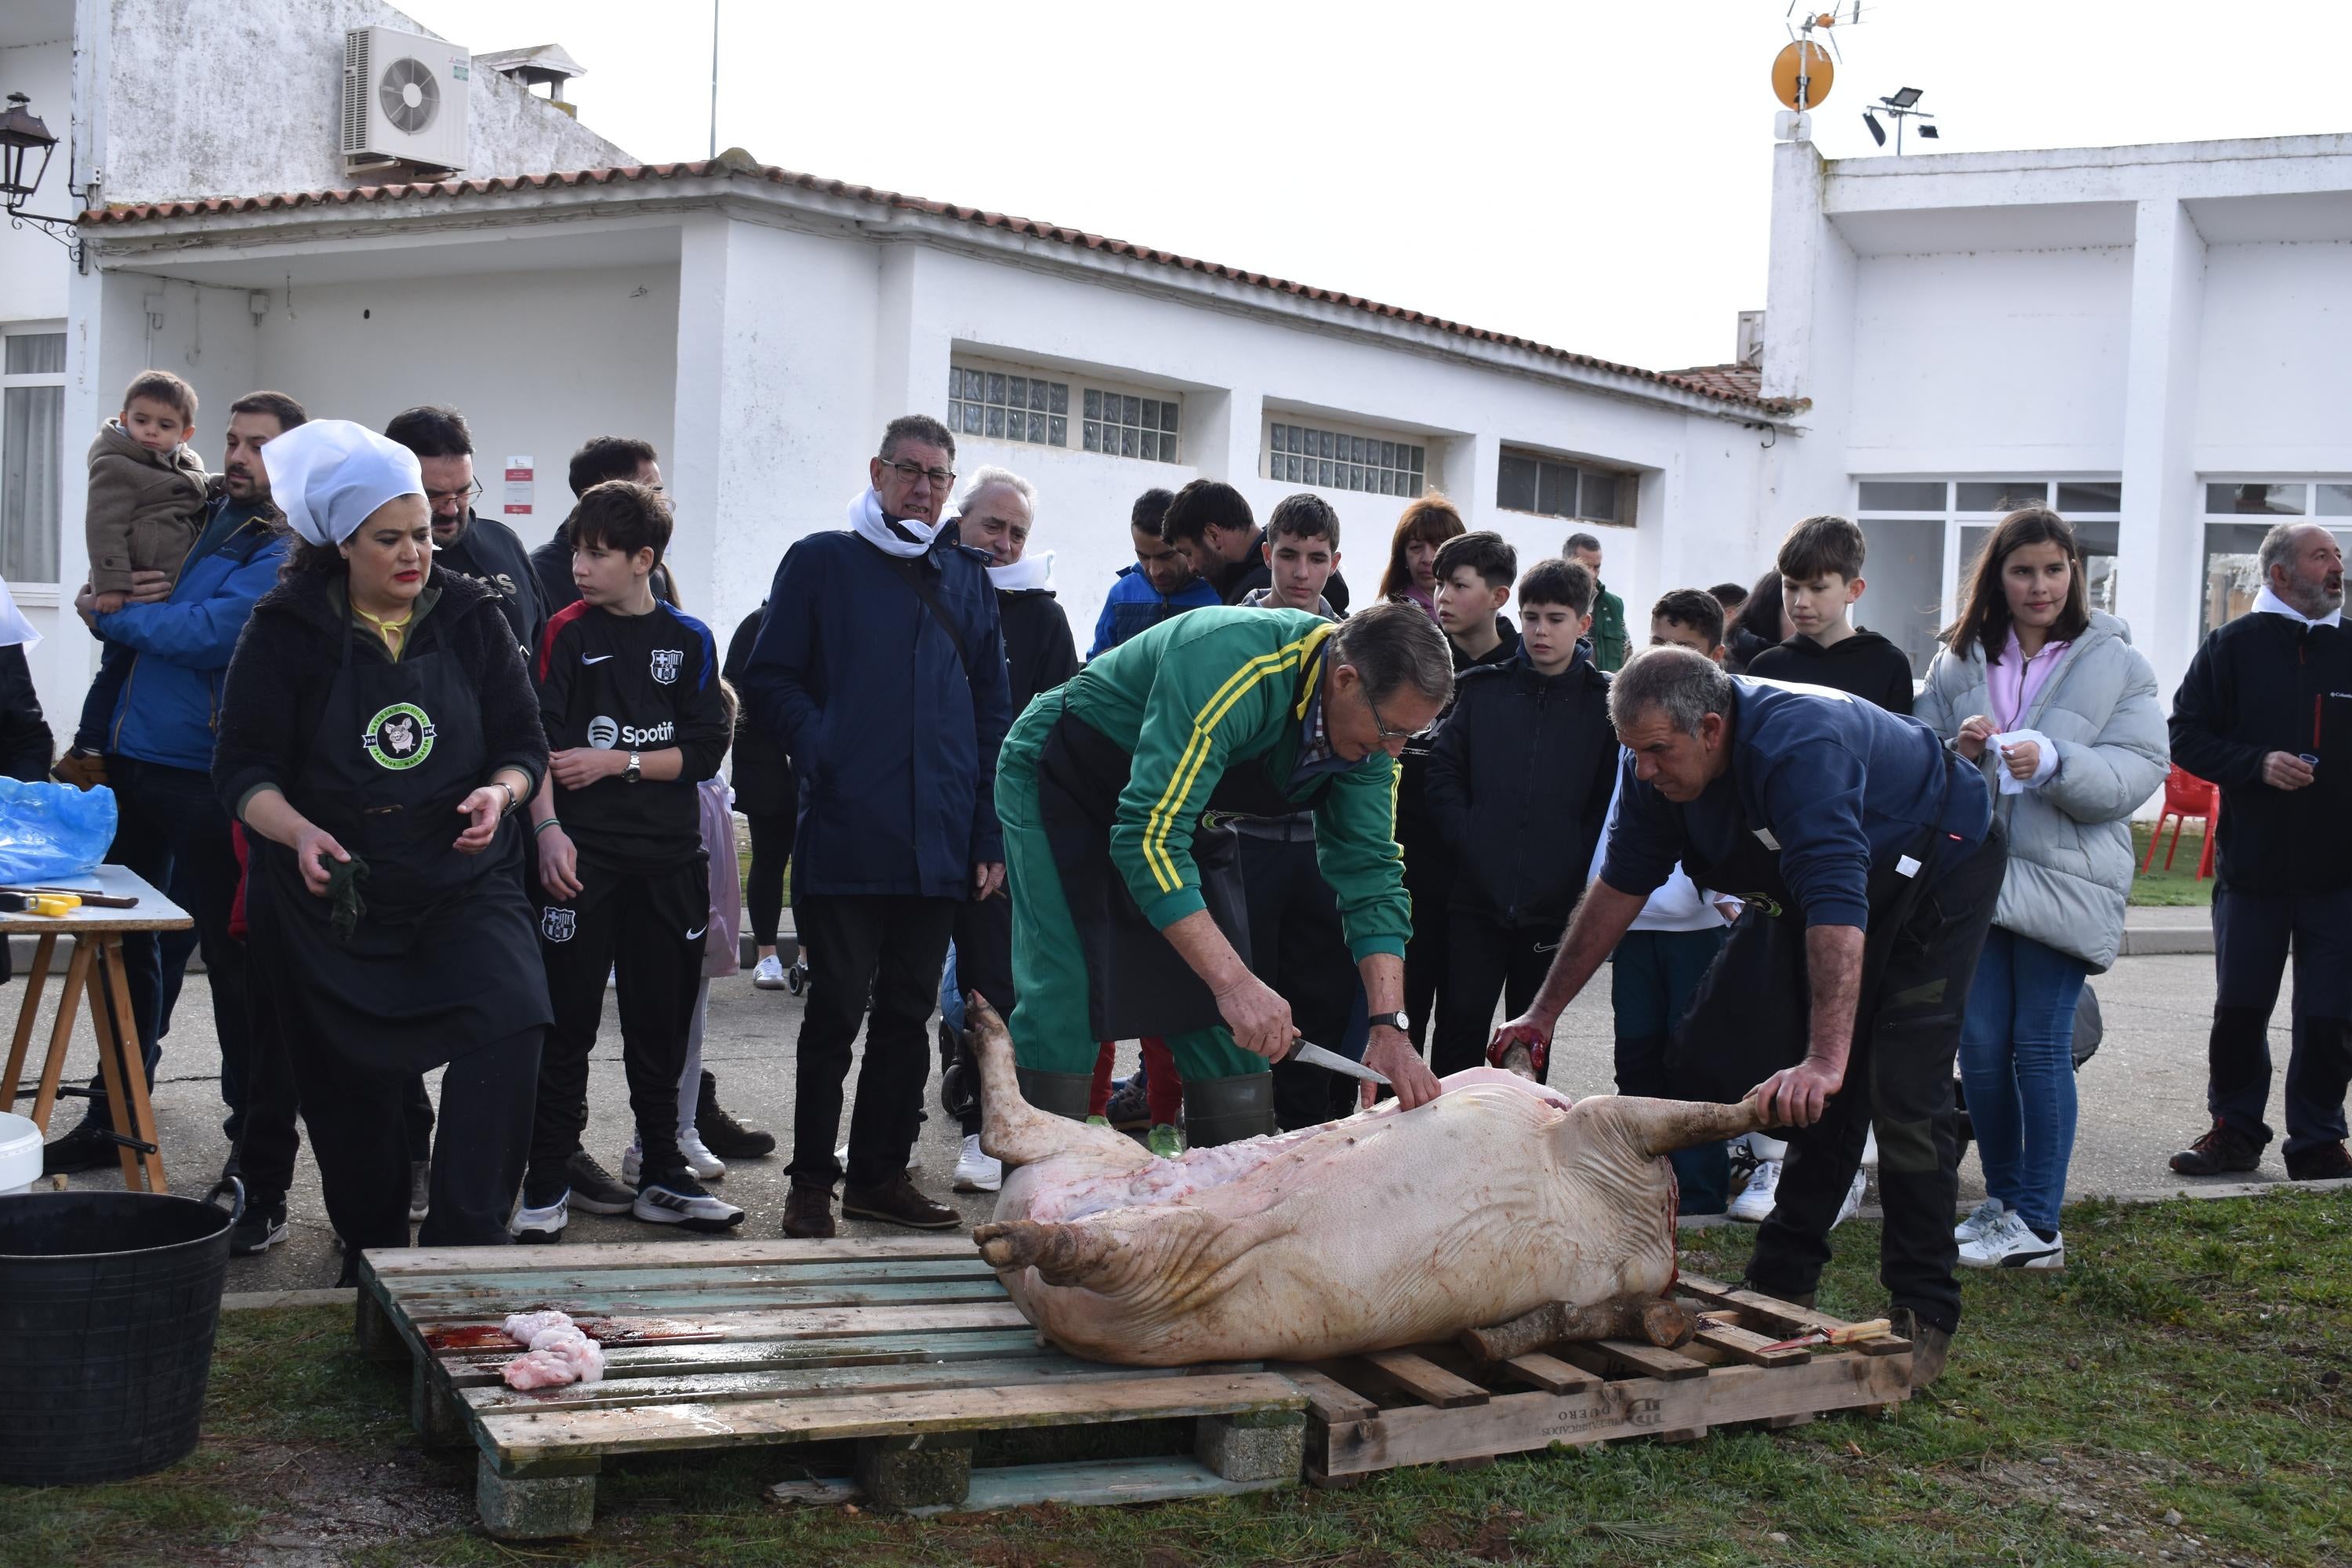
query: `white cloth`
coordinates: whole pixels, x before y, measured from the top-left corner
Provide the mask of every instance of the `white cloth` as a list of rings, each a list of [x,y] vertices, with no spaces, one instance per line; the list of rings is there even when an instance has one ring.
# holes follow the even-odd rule
[[[16,603],[5,581],[0,578],[0,647],[22,646],[28,652],[42,641],[42,635],[32,625]]]
[[[927,525],[912,520],[887,521],[884,517],[877,491],[869,488],[849,503],[848,517],[851,529],[877,548],[898,558],[911,559],[927,553],[945,522]]]
[[[1653,892],[1630,930],[1651,931],[1685,931],[1716,930],[1731,923],[1721,905],[1727,902],[1736,908],[1738,901],[1700,889],[1677,863],[1664,883]],[[1587,880],[1598,877],[1605,860],[1608,839],[1618,819],[1623,779],[1622,764],[1626,753],[1622,747],[1616,784],[1599,843],[1595,845]]]
[[[2250,612],[2280,615],[2307,626],[2340,626],[2342,613],[2340,606],[2322,617],[2315,618],[2305,616],[2276,595],[2273,589],[2265,584],[2259,592]]]
[[[316,545],[340,545],[380,507],[397,497],[424,494],[419,460],[412,451],[352,421],[324,419],[310,421],[270,439],[260,450],[272,500],[297,535]]]
[[[2031,788],[2039,788],[2055,774],[2060,761],[2057,745],[2046,735],[2032,729],[2020,729],[1995,734],[1990,742],[1999,752],[2023,742],[2032,742],[2039,748],[2036,772],[2028,778],[2021,780],[2002,766],[1999,773],[1999,792],[2005,795],[2020,795]]]
[[[999,591],[1014,592],[1047,590],[1052,587],[1053,552],[1024,552],[1021,560],[1007,565],[987,567],[992,584]]]

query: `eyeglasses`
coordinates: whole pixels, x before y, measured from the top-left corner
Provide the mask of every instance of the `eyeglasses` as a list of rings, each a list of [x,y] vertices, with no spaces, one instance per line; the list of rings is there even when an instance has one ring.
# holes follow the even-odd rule
[[[885,468],[897,470],[904,481],[911,485],[918,479],[928,479],[934,488],[944,488],[951,484],[957,476],[953,469],[928,468],[904,461],[882,458],[877,459]]]
[[[436,506],[445,503],[459,503],[469,505],[484,492],[484,487],[477,479],[466,488],[457,490],[446,491],[427,490],[424,492],[428,503]]]
[[[1359,689],[1369,710],[1374,719],[1379,738],[1382,742],[1406,742],[1412,739],[1412,732],[1391,729],[1387,725],[1377,705],[1370,697],[1369,688],[1360,685]]]

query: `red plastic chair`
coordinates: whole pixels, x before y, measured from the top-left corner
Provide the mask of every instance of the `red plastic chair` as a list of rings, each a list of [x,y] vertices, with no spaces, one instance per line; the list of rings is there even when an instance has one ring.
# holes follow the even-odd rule
[[[2200,880],[2211,876],[2216,845],[2215,832],[2221,809],[2219,786],[2192,774],[2176,764],[2170,767],[2166,781],[2163,809],[2152,836],[2142,874],[2151,868],[2167,817],[2174,819],[2172,838],[2166,854],[2166,869],[2171,870],[2179,836],[2187,819],[2195,817],[2204,824],[2204,847],[2195,879]]]

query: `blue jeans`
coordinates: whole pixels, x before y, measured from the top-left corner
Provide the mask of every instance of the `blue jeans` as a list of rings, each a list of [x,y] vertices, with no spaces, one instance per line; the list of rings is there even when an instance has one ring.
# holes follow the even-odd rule
[[[1970,989],[1958,1052],[1958,1064],[1988,1190],[2039,1231],[2056,1231],[2075,1131],[2077,1105],[2072,1055],[2074,1011],[2089,970],[2080,960],[1997,926],[1989,931]]]
[[[1636,931],[1626,932],[1612,958],[1615,1079],[1620,1094],[1673,1098],[1678,1093],[1665,1065],[1668,1044],[1686,1016],[1709,967],[1727,940],[1727,927],[1687,931]],[[1710,1143],[1670,1154],[1680,1190],[1680,1213],[1693,1215],[1719,1214],[1727,1209],[1729,1194],[1728,1143]]]
[[[951,941],[948,950],[939,994],[939,1005],[942,1017],[950,1028],[961,1034],[964,1027],[964,1008],[962,994],[958,984],[957,952]]]

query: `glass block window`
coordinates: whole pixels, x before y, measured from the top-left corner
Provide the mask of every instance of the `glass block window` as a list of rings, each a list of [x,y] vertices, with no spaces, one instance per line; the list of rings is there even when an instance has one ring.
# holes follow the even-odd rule
[[[1179,460],[1180,442],[1179,422],[1180,404],[1178,399],[1124,394],[1088,386],[1083,393],[1082,444],[1084,451],[1172,464]]]
[[[1069,383],[957,363],[950,367],[948,426],[959,434],[1061,447],[1068,446]]]
[[[1499,463],[1496,505],[1501,509],[1550,517],[1618,524],[1630,523],[1629,506],[1636,488],[1628,475],[1531,453],[1505,449]]]
[[[1420,497],[1426,484],[1426,447],[1413,443],[1276,421],[1267,426],[1265,477],[1273,481],[1390,496]]]

